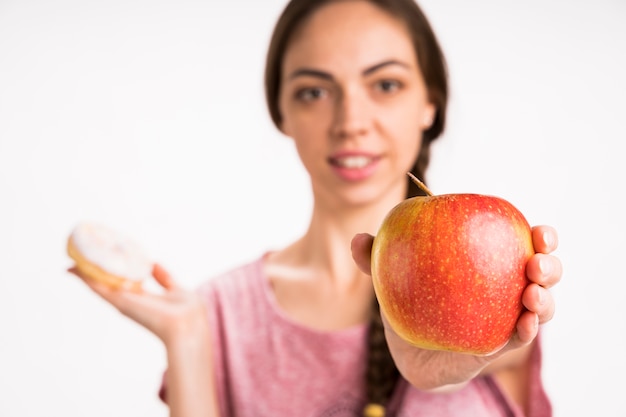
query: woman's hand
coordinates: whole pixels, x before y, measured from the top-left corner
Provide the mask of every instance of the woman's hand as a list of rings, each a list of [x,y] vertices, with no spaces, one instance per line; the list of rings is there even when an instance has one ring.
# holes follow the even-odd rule
[[[140,324],[160,338],[166,346],[173,342],[176,338],[194,333],[194,329],[206,327],[206,317],[203,303],[197,294],[183,289],[176,284],[169,273],[160,265],[154,264],[152,275],[164,291],[159,294],[147,292],[143,290],[137,292],[124,289],[114,289],[85,277],[74,267],[68,270],[80,278],[97,294],[116,308],[123,314]]]
[[[125,315],[143,326],[160,338],[166,346],[168,362],[166,400],[172,417],[191,416],[219,416],[213,369],[211,339],[204,303],[196,293],[184,290],[175,283],[168,272],[156,263],[153,269],[153,276],[164,290],[161,294],[149,293],[142,290],[137,292],[124,289],[115,290],[82,276],[75,267],[68,270],[79,277],[95,292]]]
[[[559,259],[549,254],[557,248],[558,240],[556,230],[547,226],[539,226],[532,229],[532,236],[536,254],[527,263],[526,272],[530,283],[524,291],[522,301],[526,309],[518,321],[516,331],[507,344],[497,352],[487,356],[477,356],[450,352],[421,349],[407,343],[391,328],[383,315],[387,340],[392,355],[398,368],[405,378],[418,388],[427,390],[451,388],[465,383],[478,374],[486,367],[499,360],[506,361],[504,354],[530,345],[537,336],[539,325],[548,322],[554,315],[555,305],[549,289],[561,280],[562,268]],[[373,237],[367,234],[358,234],[352,240],[353,257],[360,270],[371,276],[371,252]]]

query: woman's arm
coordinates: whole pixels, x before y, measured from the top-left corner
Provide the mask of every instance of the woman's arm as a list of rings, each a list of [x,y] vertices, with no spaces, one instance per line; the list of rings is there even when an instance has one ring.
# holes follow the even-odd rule
[[[95,292],[125,315],[155,334],[165,345],[168,363],[166,400],[172,417],[219,416],[213,368],[210,331],[204,303],[196,293],[184,290],[175,283],[167,272],[156,264],[153,271],[154,278],[164,289],[163,293],[156,294],[143,291],[115,290],[81,276],[76,269],[69,270],[80,278]]]
[[[191,317],[191,321],[182,325],[173,338],[167,345],[167,359],[168,363],[166,400],[170,408],[170,417],[212,416],[216,417],[219,415],[215,389],[210,334],[205,316]]]

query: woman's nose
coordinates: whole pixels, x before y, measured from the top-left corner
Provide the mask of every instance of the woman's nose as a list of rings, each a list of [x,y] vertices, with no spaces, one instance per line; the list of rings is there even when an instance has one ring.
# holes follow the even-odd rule
[[[371,116],[368,103],[367,98],[362,96],[358,91],[346,91],[337,97],[334,110],[333,131],[333,137],[341,139],[346,139],[364,135],[368,132],[371,122]]]

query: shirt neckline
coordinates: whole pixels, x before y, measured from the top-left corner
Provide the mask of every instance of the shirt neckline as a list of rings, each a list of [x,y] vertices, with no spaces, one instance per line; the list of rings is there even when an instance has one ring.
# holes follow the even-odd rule
[[[280,306],[273,290],[269,277],[266,275],[264,265],[271,252],[267,252],[255,263],[256,273],[264,300],[269,310],[276,320],[286,326],[291,327],[292,331],[304,332],[317,337],[324,337],[342,339],[351,339],[357,337],[363,337],[369,326],[367,322],[336,330],[323,330],[312,327],[298,321],[289,316]]]

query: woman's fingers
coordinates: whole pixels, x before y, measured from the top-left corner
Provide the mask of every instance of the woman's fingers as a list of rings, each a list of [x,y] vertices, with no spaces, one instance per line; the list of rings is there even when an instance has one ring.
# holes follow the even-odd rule
[[[82,280],[89,287],[95,292],[102,296],[108,295],[112,290],[108,286],[94,280],[90,278],[79,270],[78,268],[74,266],[68,269],[68,272],[76,276]]]
[[[119,309],[120,298],[120,294],[127,292],[130,292],[125,289],[121,290],[115,290],[108,286],[88,277],[81,272],[77,267],[73,267],[68,269],[68,271],[79,278],[94,292],[114,306]]]
[[[555,229],[549,226],[535,226],[532,230],[532,235],[533,243],[536,253],[528,262],[526,268],[526,273],[529,280],[546,288],[550,288],[556,284],[561,280],[562,272],[562,265],[558,257],[550,255],[558,247],[558,237]]]
[[[545,288],[536,284],[529,284],[522,295],[522,301],[527,310],[534,313],[538,316],[538,320],[539,324],[543,324],[551,320],[555,313],[555,303],[552,294]]]
[[[540,226],[536,226],[532,228],[532,237],[534,248],[536,252],[541,253],[548,254],[556,250],[558,246],[558,235],[555,229],[550,226],[542,225]]]
[[[167,290],[176,290],[180,288],[175,282],[170,273],[163,267],[160,264],[156,263],[153,266],[152,274],[155,279],[161,286]]]
[[[526,274],[529,280],[546,288],[550,288],[557,284],[561,280],[562,272],[562,265],[559,259],[554,256],[541,253],[537,253],[530,258],[526,266]]]
[[[536,313],[529,311],[524,311],[518,320],[515,333],[512,339],[510,340],[506,350],[521,348],[529,344],[537,337],[539,329],[539,319]]]
[[[536,253],[529,260],[526,267],[526,275],[531,282],[524,291],[522,301],[528,312],[524,314],[535,314],[538,325],[547,322],[553,318],[555,311],[555,303],[552,295],[548,289],[559,283],[563,273],[561,261],[555,256],[550,254],[557,249],[558,243],[558,237],[555,229],[549,226],[537,226],[532,228],[532,235],[533,243]]]

